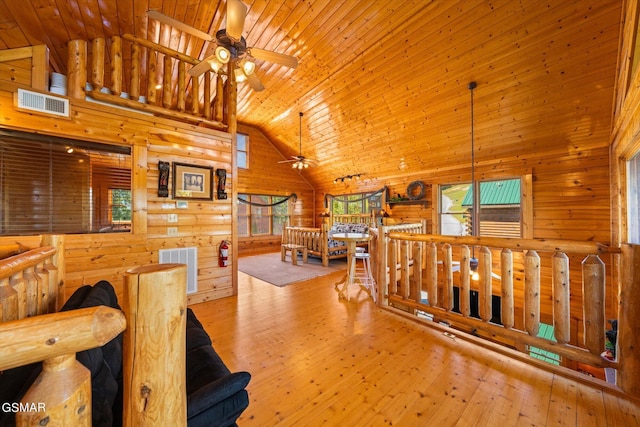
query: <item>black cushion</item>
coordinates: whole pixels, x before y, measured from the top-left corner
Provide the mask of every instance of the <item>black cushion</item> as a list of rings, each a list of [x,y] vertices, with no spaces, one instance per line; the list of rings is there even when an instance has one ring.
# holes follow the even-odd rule
[[[92,390],[92,426],[109,427],[122,425],[121,409],[122,405],[122,359],[123,333],[101,347],[88,350],[77,353],[76,358],[82,364],[91,372]],[[101,281],[92,286],[84,286],[76,290],[63,306],[61,311],[99,306],[101,305],[121,309],[117,301],[117,297],[111,284],[106,281]]]

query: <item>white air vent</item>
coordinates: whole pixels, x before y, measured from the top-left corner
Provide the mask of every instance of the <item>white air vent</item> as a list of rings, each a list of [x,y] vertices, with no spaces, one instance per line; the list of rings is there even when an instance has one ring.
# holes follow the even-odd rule
[[[187,265],[187,294],[191,294],[197,292],[198,288],[197,283],[197,273],[198,269],[197,264],[197,247],[190,247],[188,248],[183,248],[159,250],[159,263],[162,264],[170,263],[185,264]]]
[[[69,100],[67,99],[22,89],[18,89],[18,108],[61,116],[65,117],[69,117]]]

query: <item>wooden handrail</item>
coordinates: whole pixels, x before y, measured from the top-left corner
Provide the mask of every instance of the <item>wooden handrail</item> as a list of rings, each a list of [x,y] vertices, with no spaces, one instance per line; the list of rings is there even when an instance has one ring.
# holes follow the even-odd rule
[[[392,232],[388,236],[393,239],[427,242],[446,243],[457,245],[484,246],[496,248],[507,248],[513,250],[533,250],[545,252],[566,252],[580,254],[605,254],[610,253],[617,254],[621,252],[620,248],[606,245],[598,242],[576,241],[545,239],[524,239],[485,237],[432,235],[396,232]]]
[[[32,249],[19,255],[14,256],[1,260],[0,261],[0,280],[11,276],[26,269],[31,268],[41,263],[45,260],[52,257],[55,253],[56,249],[49,246]]]
[[[121,36],[124,39],[133,42],[139,45],[156,51],[161,53],[165,55],[183,62],[188,63],[195,66],[201,62],[201,61],[188,55],[182,53],[166,47],[145,39],[144,39],[128,33]]]
[[[103,306],[95,307],[41,315],[19,320],[0,323],[0,371],[44,360],[101,346],[113,339],[125,329],[126,323],[124,314],[119,310]]]

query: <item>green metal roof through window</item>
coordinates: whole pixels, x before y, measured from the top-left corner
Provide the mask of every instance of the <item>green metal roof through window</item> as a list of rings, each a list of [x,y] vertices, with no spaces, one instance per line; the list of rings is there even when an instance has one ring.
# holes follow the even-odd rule
[[[515,179],[511,180],[489,181],[480,183],[480,205],[507,205],[520,204],[520,179]],[[473,188],[471,185],[462,203],[462,206],[471,206],[473,203]]]

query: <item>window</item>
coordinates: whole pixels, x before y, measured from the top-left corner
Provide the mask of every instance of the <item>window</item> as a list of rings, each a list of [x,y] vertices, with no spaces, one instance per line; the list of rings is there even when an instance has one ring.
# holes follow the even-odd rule
[[[110,222],[115,227],[129,227],[131,223],[132,212],[131,207],[131,191],[124,189],[111,189],[109,199],[111,202],[111,215]]]
[[[509,179],[507,180],[483,181],[474,186],[470,183],[448,184],[440,186],[440,202],[439,207],[440,233],[444,235],[472,235],[473,219],[473,203],[475,192],[479,191],[479,229],[477,235],[482,236],[505,237],[521,237],[521,179]]]
[[[247,169],[248,167],[248,150],[249,136],[244,134],[236,133],[236,141],[237,145],[236,150],[236,155],[237,167]]]
[[[272,235],[281,235],[284,227],[290,220],[290,211],[288,198],[281,196],[240,194],[238,198],[242,201],[238,204],[238,226],[237,230],[240,237],[244,237]]]
[[[628,234],[627,238],[629,243],[640,244],[640,211],[639,207],[640,201],[640,151],[628,161],[627,168],[627,177],[628,181],[627,186],[628,189],[627,194],[627,222]]]
[[[3,130],[0,134],[0,235],[32,235],[46,233],[79,233],[129,231],[131,226],[131,169],[130,148]]]
[[[380,210],[382,207],[382,201],[383,191],[379,191],[374,193],[360,193],[335,196],[327,196],[331,198],[331,203],[330,208],[333,214],[362,214],[369,213],[374,210]]]

